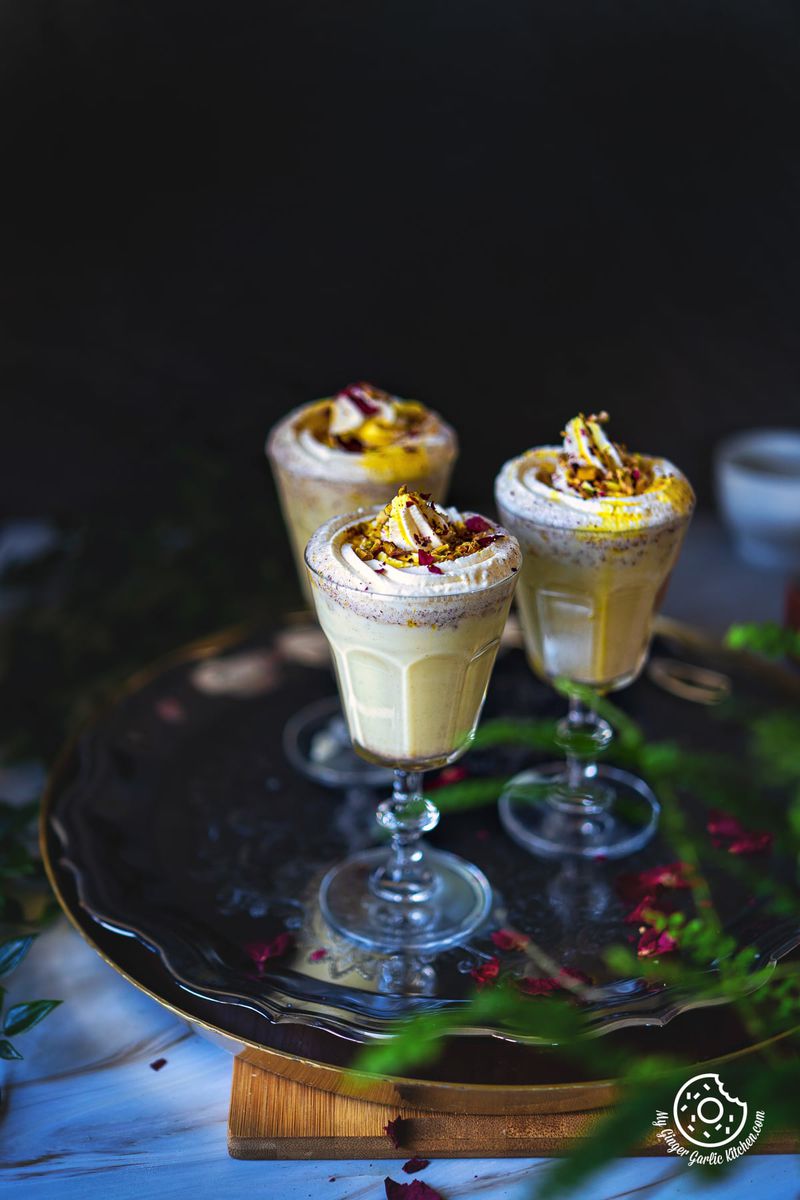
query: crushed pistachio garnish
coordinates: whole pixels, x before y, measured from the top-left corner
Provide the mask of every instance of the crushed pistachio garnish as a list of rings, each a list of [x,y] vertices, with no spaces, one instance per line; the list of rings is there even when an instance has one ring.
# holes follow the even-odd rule
[[[329,447],[355,453],[363,453],[382,449],[414,434],[426,417],[426,409],[419,402],[402,400],[366,382],[349,385],[335,396],[316,405],[302,419],[303,423],[316,439]]]
[[[544,465],[538,474],[541,481],[562,491],[570,491],[584,498],[615,498],[639,495],[651,489],[654,481],[653,470],[650,460],[639,454],[629,452],[623,444],[612,442],[606,435],[602,427],[610,420],[607,411],[587,416],[581,414],[569,421],[562,433],[564,441],[556,463]]]
[[[429,494],[411,491],[403,484],[395,496],[373,520],[352,526],[347,532],[346,541],[363,562],[379,562],[398,568],[421,565],[434,574],[442,573],[439,563],[459,559],[475,553],[501,536],[493,525],[479,516],[456,519],[437,508]]]

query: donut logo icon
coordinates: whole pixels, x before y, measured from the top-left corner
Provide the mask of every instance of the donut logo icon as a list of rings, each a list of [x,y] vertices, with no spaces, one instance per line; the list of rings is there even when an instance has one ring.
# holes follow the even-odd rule
[[[686,1140],[699,1147],[716,1148],[726,1146],[739,1136],[747,1119],[748,1107],[746,1103],[728,1094],[719,1076],[713,1072],[695,1076],[682,1086],[676,1095],[673,1107],[673,1116],[677,1130]]]

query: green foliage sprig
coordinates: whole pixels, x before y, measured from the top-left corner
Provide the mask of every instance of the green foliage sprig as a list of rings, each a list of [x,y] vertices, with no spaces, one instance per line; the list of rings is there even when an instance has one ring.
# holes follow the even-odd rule
[[[742,623],[733,625],[728,631],[726,637],[726,644],[733,649],[750,651],[774,659],[786,657],[800,657],[800,632],[779,625],[775,622],[764,622],[760,623]]]
[[[55,911],[55,903],[46,891],[41,863],[30,848],[30,837],[38,809],[38,801],[16,806],[0,801],[0,921],[7,932],[0,944],[0,978],[6,977],[20,965],[30,949],[40,929],[46,925]],[[28,1031],[46,1017],[61,1002],[57,1000],[39,1000],[13,1004],[6,1009],[6,989],[0,986],[0,1059],[22,1059],[22,1055],[11,1040]]]

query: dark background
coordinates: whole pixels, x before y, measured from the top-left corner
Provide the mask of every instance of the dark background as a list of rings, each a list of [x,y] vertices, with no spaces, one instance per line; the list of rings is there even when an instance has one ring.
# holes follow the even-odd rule
[[[2,395],[6,418],[0,463],[3,512],[87,519],[167,506],[189,453],[232,466],[235,478],[218,503],[265,505],[273,494],[261,459],[265,430],[290,406],[362,377],[441,409],[463,435],[454,498],[486,505],[501,461],[536,442],[553,439],[575,409],[609,408],[615,435],[633,447],[673,456],[710,502],[710,450],[720,435],[743,426],[798,422],[800,299],[800,7],[795,3],[464,0],[217,2],[175,0],[6,0],[0,10]]]

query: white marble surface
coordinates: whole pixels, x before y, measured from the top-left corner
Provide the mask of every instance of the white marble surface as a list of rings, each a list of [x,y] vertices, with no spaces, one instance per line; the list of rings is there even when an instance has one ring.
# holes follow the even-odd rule
[[[231,1068],[229,1055],[191,1034],[183,1024],[108,968],[63,920],[41,938],[21,968],[10,977],[12,1001],[55,996],[65,1001],[42,1025],[18,1040],[26,1060],[7,1065],[0,1123],[0,1194],[26,1200],[52,1195],[67,1200],[123,1200],[144,1195],[164,1198],[223,1196],[228,1200],[274,1194],[282,1200],[337,1200],[360,1197],[382,1200],[385,1175],[405,1180],[397,1165],[385,1162],[281,1163],[234,1161],[226,1153],[226,1124]],[[711,520],[697,521],[674,580],[667,611],[719,631],[734,619],[779,618],[782,608],[783,580],[737,565]],[[695,1171],[668,1159],[622,1159],[579,1191],[581,1200],[609,1200],[625,1196],[694,1197],[708,1194],[728,1200],[782,1200],[799,1195],[798,1156],[757,1156],[750,1153],[724,1182],[711,1188]],[[487,1200],[516,1200],[532,1196],[549,1163],[541,1160],[463,1160],[435,1162],[420,1176],[448,1198],[479,1196]],[[154,1073],[148,1064],[162,1056],[168,1060],[163,1070]]]

